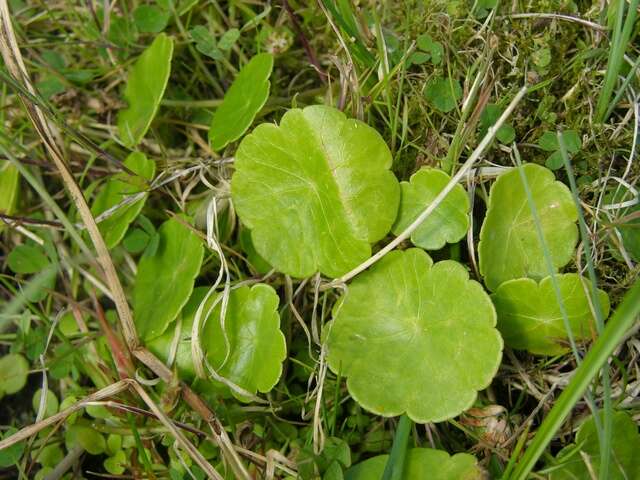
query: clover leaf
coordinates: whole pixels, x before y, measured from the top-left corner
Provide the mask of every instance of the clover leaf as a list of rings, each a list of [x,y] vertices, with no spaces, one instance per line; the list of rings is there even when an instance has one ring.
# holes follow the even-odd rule
[[[106,442],[103,436],[94,428],[88,423],[76,423],[68,427],[65,433],[65,443],[68,451],[72,450],[74,446],[78,446],[82,448],[92,455],[101,455],[106,449]]]
[[[451,456],[445,451],[427,448],[413,448],[408,451],[406,458],[401,480],[425,479],[434,480],[479,480],[484,478],[481,470],[477,464],[476,458],[470,454],[460,453]],[[382,478],[389,455],[380,455],[366,460],[350,468],[345,474],[345,480],[376,480]]]
[[[480,271],[488,288],[494,292],[501,283],[512,279],[526,277],[538,280],[549,274],[547,267],[543,246],[540,242],[534,218],[520,174],[517,168],[500,175],[491,188],[487,213],[481,229],[478,249]],[[565,185],[555,179],[553,173],[544,167],[534,164],[525,164],[522,168],[533,199],[546,247],[556,270],[569,262],[572,257],[578,237],[578,231],[576,226],[577,212],[571,193]]]
[[[134,320],[140,337],[148,341],[162,334],[178,314],[189,298],[193,289],[194,281],[199,272],[203,257],[203,246],[197,235],[182,223],[183,219],[173,218],[166,221],[158,230],[158,245],[153,253],[145,252],[139,263],[133,292]]]
[[[425,85],[424,95],[426,99],[433,107],[442,112],[446,113],[454,109],[459,101],[462,97],[462,88],[457,80],[434,77]]]
[[[214,150],[220,150],[230,143],[241,137],[249,127],[257,114],[262,108],[268,99],[270,87],[269,78],[273,68],[273,56],[268,53],[262,53],[253,57],[241,70],[225,95],[223,101],[214,114],[209,131],[209,140]]]
[[[441,63],[444,49],[441,43],[433,40],[431,36],[427,34],[421,34],[416,40],[416,45],[419,50],[415,52],[410,56],[409,61],[410,64],[421,64],[430,60],[434,65],[438,65]]]
[[[615,210],[616,215],[615,219],[616,230],[620,235],[626,253],[636,262],[640,262],[640,200],[629,190],[617,188],[605,196],[606,203],[610,205],[619,205],[620,207]],[[611,232],[612,236],[616,233]]]
[[[492,297],[498,316],[498,326],[506,345],[516,349],[523,349],[539,355],[554,355],[563,353],[569,350],[562,310],[557,298],[551,277],[546,277],[539,282],[526,278],[512,280],[502,283]],[[586,340],[590,338],[594,323],[589,298],[585,292],[585,287],[591,290],[590,284],[578,274],[571,273],[555,276],[562,301],[575,340]],[[602,314],[606,318],[609,312],[609,301],[607,293],[598,289],[599,300],[603,310]]]
[[[494,104],[487,104],[479,119],[479,133],[480,137],[484,137],[486,134],[489,128],[495,124],[503,112],[499,106]],[[515,139],[515,130],[511,124],[503,124],[496,133],[496,137],[502,144],[511,144]]]
[[[552,170],[559,170],[564,164],[557,137],[556,132],[545,132],[538,141],[538,145],[544,150],[548,152],[552,152],[550,156],[546,159],[545,165]],[[582,142],[578,133],[573,130],[566,130],[561,134],[568,154],[575,154],[582,148]]]
[[[391,228],[396,216],[400,190],[395,176],[389,171],[392,161],[390,151],[381,136],[365,123],[348,118],[337,109],[319,105],[290,110],[283,116],[280,126],[262,124],[243,139],[236,153],[235,170],[231,184],[232,197],[239,217],[250,230],[256,251],[277,270],[295,277],[307,277],[318,271],[330,276],[342,275],[371,256],[371,244],[383,238]]]
[[[50,261],[45,252],[39,245],[25,244],[16,246],[7,257],[7,262],[9,267],[13,272],[21,274],[34,274],[40,272],[45,269],[50,265]]]
[[[456,185],[444,200],[422,224],[411,234],[411,241],[415,245],[428,250],[436,250],[441,248],[447,243],[454,243],[463,238],[469,227],[468,215],[469,211],[469,200],[463,186]],[[419,215],[435,198],[450,181],[449,175],[441,170],[430,168],[423,168],[411,176],[410,182],[401,182],[401,199],[398,217],[392,231],[397,235],[410,225]]]
[[[1,450],[0,451],[0,468],[5,468],[13,465],[18,464],[26,446],[26,441],[23,440]],[[7,439],[18,431],[15,427],[10,427],[4,432],[4,436],[0,431],[0,439]],[[0,397],[2,396],[0,390]],[[2,372],[1,368],[0,372]]]
[[[171,16],[170,12],[161,8],[151,5],[139,5],[133,12],[133,19],[136,26],[139,31],[145,33],[158,33],[165,29]]]
[[[97,216],[122,202],[126,196],[145,191],[147,181],[152,179],[155,173],[155,163],[140,152],[132,152],[124,162],[125,166],[138,176],[128,174],[124,172],[111,178],[97,195],[91,207],[92,215]],[[121,207],[112,215],[101,221],[98,225],[108,248],[112,248],[119,244],[130,225],[138,215],[142,209],[146,200],[147,193],[142,198],[130,204]]]
[[[496,313],[489,297],[478,282],[470,280],[464,266],[454,261],[443,261],[434,265],[431,259],[423,250],[413,248],[408,250],[391,252],[369,270],[355,278],[334,310],[334,318],[328,326],[328,364],[333,371],[347,377],[347,386],[350,393],[363,407],[379,415],[392,416],[407,413],[410,418],[421,423],[447,420],[461,413],[474,402],[477,392],[488,385],[496,372],[501,359],[502,340],[496,328]]]
[[[10,395],[19,392],[26,384],[29,371],[29,365],[26,359],[21,354],[9,354],[0,358],[0,399],[5,395]]]
[[[590,417],[580,427],[576,435],[575,443],[564,448],[558,454],[554,463],[560,467],[552,469],[550,476],[551,480],[565,480],[598,478],[600,463],[600,452],[599,441],[594,418]],[[611,437],[611,459],[608,480],[623,480],[640,478],[640,460],[638,456],[640,449],[640,436],[637,426],[629,414],[621,411],[613,412],[613,419]]]
[[[173,40],[162,32],[157,36],[149,47],[142,53],[133,66],[129,74],[124,96],[128,104],[128,108],[120,111],[118,115],[118,128],[120,139],[125,146],[132,147],[140,143],[150,126],[159,106],[167,84],[171,68],[171,62],[173,51]]]
[[[216,304],[206,324],[202,335],[203,347],[212,366],[218,373],[251,393],[270,391],[278,381],[282,372],[282,363],[286,357],[286,340],[280,329],[280,318],[278,312],[279,297],[271,287],[265,284],[256,284],[250,288],[245,286],[232,290],[229,297],[223,332],[220,319],[221,301]],[[227,347],[225,335],[229,343]]]

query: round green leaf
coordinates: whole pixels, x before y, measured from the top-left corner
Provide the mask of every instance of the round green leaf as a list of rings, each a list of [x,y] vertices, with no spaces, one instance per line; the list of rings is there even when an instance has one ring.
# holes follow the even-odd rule
[[[252,393],[270,391],[278,381],[282,372],[282,363],[286,357],[286,340],[280,329],[280,318],[278,312],[279,297],[270,285],[258,284],[252,287],[244,286],[231,291],[224,321],[224,335],[220,320],[221,302],[218,302],[210,315],[203,331],[203,347],[212,366],[219,374]],[[225,333],[229,343],[229,350],[224,340]]]
[[[182,223],[184,219],[172,218],[164,223],[158,230],[158,244],[153,254],[144,254],[139,263],[133,294],[134,320],[140,337],[149,340],[162,334],[176,317],[191,295],[195,279],[199,272],[203,257],[203,245],[197,235]]]
[[[124,162],[124,165],[139,176],[130,175],[124,172],[115,176],[107,182],[103,189],[98,193],[91,207],[92,215],[97,216],[118,204],[128,195],[144,192],[147,187],[146,182],[152,179],[155,173],[155,162],[148,159],[142,152],[132,152]],[[102,221],[98,225],[108,248],[113,248],[122,240],[128,228],[143,208],[147,195],[145,194],[143,198],[122,207],[115,213]]]
[[[126,456],[125,452],[122,450],[117,450],[114,455],[109,457],[104,460],[103,464],[106,471],[114,475],[122,475],[126,468],[129,463]]]
[[[155,115],[165,91],[171,68],[171,60],[173,52],[173,40],[161,32],[141,55],[136,61],[129,74],[124,96],[128,104],[128,108],[120,111],[118,115],[118,129],[120,138],[125,146],[132,147],[138,144],[146,133]]]
[[[388,148],[377,131],[360,121],[346,118],[342,112],[328,106],[311,106],[303,109],[291,109],[283,116],[280,126],[262,124],[242,140],[236,154],[235,173],[232,179],[232,194],[238,215],[251,232],[254,246],[259,254],[279,271],[297,277],[307,277],[318,271],[329,276],[340,276],[371,256],[371,243],[378,241],[388,233],[396,217],[399,195],[399,184],[389,169],[393,160]]]
[[[231,142],[236,140],[242,136],[252,123],[256,115],[263,107],[269,96],[270,84],[269,80],[273,67],[273,56],[268,53],[262,53],[253,57],[241,70],[225,95],[222,103],[214,115],[209,132],[209,140],[214,150],[220,150]]]
[[[565,329],[561,307],[557,299],[551,276],[546,277],[539,282],[526,278],[512,280],[502,283],[492,297],[498,316],[498,326],[506,345],[516,349],[524,349],[536,354],[547,355],[561,354],[569,350],[568,336]],[[589,301],[582,283],[591,289],[590,283],[576,274],[570,273],[562,275],[556,275],[556,279],[564,306],[574,338],[578,341],[590,339],[594,323]],[[609,315],[609,301],[607,293],[598,288],[598,294],[604,317]]]
[[[27,378],[29,371],[29,365],[26,359],[21,354],[10,354],[0,358],[0,398],[6,394],[13,394],[19,392],[26,384]]]
[[[136,27],[140,32],[147,33],[158,33],[165,29],[170,17],[170,13],[167,11],[152,5],[139,5],[133,12],[133,16]]]
[[[415,249],[390,252],[369,270],[360,275],[350,284],[347,292],[334,309],[334,319],[328,327],[328,363],[333,371],[347,377],[349,393],[365,408],[379,415],[392,416],[407,413],[414,421],[422,423],[446,420],[457,415],[472,405],[478,391],[486,387],[495,374],[501,359],[502,340],[496,328],[496,314],[490,299],[480,284],[469,279],[465,267],[451,260],[435,263],[423,250]]]
[[[47,268],[50,262],[43,249],[38,246],[23,244],[15,247],[9,254],[7,258],[7,262],[9,267],[13,272],[21,274],[35,274]]]
[[[17,464],[22,456],[27,442],[23,440],[1,450],[0,451],[0,468],[5,468]],[[10,427],[4,432],[4,436],[0,431],[0,439],[7,439],[18,431],[15,427]],[[0,367],[0,376],[2,371]],[[2,393],[0,389],[0,398]]]
[[[466,192],[462,186],[456,185],[436,209],[411,235],[411,241],[415,245],[428,250],[436,250],[441,248],[447,243],[454,243],[462,239],[468,230],[469,222],[468,218],[469,208],[469,201]],[[398,235],[414,221],[419,215],[435,198],[450,181],[450,176],[441,170],[430,168],[423,168],[411,176],[410,182],[401,182],[401,196],[400,207],[397,220],[393,228],[393,234]]]
[[[44,414],[45,418],[53,415],[58,412],[59,406],[59,402],[57,396],[49,388],[46,392],[45,407],[45,412]],[[39,388],[35,393],[32,398],[32,405],[35,412],[39,411],[42,394],[43,390]]]
[[[40,451],[38,455],[34,460],[40,464],[45,467],[54,467],[62,461],[64,457],[64,453],[61,447],[57,444],[51,444],[46,446]],[[32,454],[36,453],[36,451],[32,451]]]
[[[106,448],[106,443],[104,438],[98,431],[86,424],[77,423],[68,427],[68,428],[65,434],[65,441],[67,450],[71,450],[74,446],[78,445],[92,455],[98,455],[103,453]]]
[[[484,477],[475,457],[465,453],[459,453],[451,456],[445,451],[427,448],[413,448],[407,452],[403,473],[401,479],[406,480],[426,479],[433,480],[480,480]],[[389,455],[380,455],[364,461],[350,468],[345,475],[345,480],[378,480],[382,478]]]
[[[554,462],[562,467],[552,470],[550,480],[568,480],[598,478],[600,463],[600,452],[599,441],[593,417],[589,417],[580,427],[576,436],[576,443],[568,446],[561,450]],[[638,454],[640,450],[640,437],[637,426],[633,420],[626,412],[613,412],[613,421],[611,439],[611,459],[608,480],[624,480],[640,478],[640,458]],[[590,464],[586,463],[587,458]]]
[[[538,280],[549,274],[547,267],[543,246],[539,240],[535,222],[528,201],[519,170],[515,168],[499,176],[491,189],[487,213],[480,232],[480,242],[478,247],[480,271],[488,288],[494,292],[502,282],[517,278],[528,277]],[[567,264],[572,257],[578,237],[578,232],[576,224],[577,212],[571,193],[565,185],[555,179],[553,173],[544,167],[534,164],[527,164],[522,166],[536,209],[546,247],[550,254],[554,267],[557,269]]]
[[[425,87],[424,94],[425,97],[428,102],[439,111],[446,113],[454,109],[459,101],[462,97],[462,88],[457,80],[435,77],[430,80]]]

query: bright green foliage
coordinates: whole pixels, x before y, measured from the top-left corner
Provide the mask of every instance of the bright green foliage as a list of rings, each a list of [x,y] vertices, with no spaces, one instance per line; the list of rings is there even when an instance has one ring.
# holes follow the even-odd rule
[[[552,152],[545,162],[545,165],[552,170],[559,170],[563,165],[563,160],[558,141],[556,132],[545,132],[538,141],[538,145],[544,150],[548,152]],[[578,132],[571,130],[567,130],[561,133],[568,154],[573,154],[578,152],[581,148],[582,142]]]
[[[27,378],[29,371],[29,365],[26,359],[21,354],[9,354],[0,358],[0,399],[5,395],[10,395],[19,392],[26,384]]]
[[[152,5],[139,5],[133,12],[133,18],[136,26],[139,31],[145,33],[158,33],[165,29],[170,18],[170,12]]]
[[[426,448],[413,448],[407,452],[402,480],[428,479],[433,480],[480,480],[484,478],[481,470],[478,466],[476,458],[470,454],[460,453],[451,456],[445,451]],[[389,455],[380,455],[361,462],[348,470],[345,475],[345,480],[379,480],[382,476]]]
[[[536,354],[547,355],[561,354],[569,350],[568,336],[566,331],[561,308],[557,298],[551,277],[546,277],[539,282],[526,278],[511,280],[501,284],[492,298],[498,315],[498,326],[506,345],[516,349],[524,349]],[[591,288],[590,283],[576,274],[571,273],[555,276],[574,339],[578,340],[588,340],[594,330],[594,320],[589,304],[589,299],[585,293],[585,287]],[[609,299],[605,291],[598,290],[603,317],[607,318],[609,311]]]
[[[148,159],[142,152],[132,152],[125,161],[124,165],[137,175],[130,175],[125,172],[116,175],[108,181],[104,187],[97,195],[91,207],[92,215],[97,216],[123,201],[127,195],[143,192],[147,189],[147,182],[151,180],[155,173],[155,162]],[[129,226],[138,215],[143,208],[147,195],[135,202],[122,207],[114,214],[99,223],[99,227],[108,248],[113,248],[122,240]]]
[[[209,30],[208,28],[202,25],[197,25],[189,31],[191,38],[195,44],[197,50],[201,53],[215,60],[221,60],[224,56],[220,49],[219,49],[215,38]]]
[[[348,291],[334,309],[334,319],[328,327],[328,363],[333,371],[347,377],[349,393],[366,409],[386,417],[405,413],[417,423],[442,421],[455,416],[471,406],[476,397],[476,392],[486,387],[496,372],[501,359],[502,340],[495,327],[496,315],[491,300],[478,283],[469,279],[465,267],[449,259],[435,264],[423,250],[415,249],[391,252],[367,271],[358,276],[349,286]]]
[[[104,437],[88,423],[76,423],[67,427],[65,434],[65,443],[68,451],[77,445],[81,447],[89,453],[93,455],[98,455],[103,453],[106,448],[106,443]]]
[[[15,247],[9,254],[7,260],[9,267],[13,272],[21,274],[34,274],[43,270],[49,266],[50,262],[43,249],[37,245],[23,244]]]
[[[428,250],[436,250],[441,248],[447,243],[454,243],[463,238],[468,229],[469,200],[466,192],[462,186],[456,185],[436,209],[411,235],[411,241],[415,245]],[[401,182],[401,196],[400,207],[397,219],[392,232],[397,235],[410,225],[444,188],[450,180],[449,175],[441,170],[430,168],[423,168],[411,176],[410,182]]]
[[[0,167],[0,213],[11,215],[14,213],[16,207],[19,189],[19,171],[14,165],[7,161],[3,161]],[[0,233],[4,228],[4,222],[0,222]]]
[[[487,104],[479,118],[479,136],[484,137],[490,127],[494,125],[502,114],[502,110],[498,105],[492,104]],[[511,144],[515,139],[515,130],[511,124],[503,124],[496,133],[496,137],[502,144]]]
[[[543,246],[540,241],[524,185],[518,170],[514,168],[500,176],[491,188],[487,214],[480,232],[480,242],[478,247],[480,271],[488,288],[494,292],[502,282],[516,278],[529,277],[537,280],[549,274],[547,267]],[[576,226],[577,212],[571,193],[565,185],[555,180],[553,173],[547,169],[535,164],[527,164],[522,167],[533,199],[546,247],[549,251],[554,268],[558,269],[568,263],[572,257],[579,233]]]
[[[600,452],[598,436],[592,416],[579,427],[575,443],[562,449],[556,458],[556,464],[563,466],[553,471],[550,476],[551,480],[564,480],[587,479],[592,478],[590,471],[596,474],[593,478],[597,478],[600,464]],[[611,437],[611,459],[608,480],[627,480],[640,478],[640,459],[637,455],[640,451],[640,436],[638,432],[638,427],[630,416],[623,411],[613,412],[613,425]],[[590,463],[591,469],[586,465],[587,458]]]
[[[270,391],[279,379],[282,372],[282,363],[286,357],[286,344],[284,336],[280,329],[280,318],[278,312],[279,298],[273,288],[265,284],[257,284],[250,288],[246,286],[231,290],[226,315],[224,319],[224,332],[223,334],[220,318],[221,302],[218,302],[208,319],[202,335],[203,347],[212,366],[218,373],[251,393]],[[228,349],[224,339],[225,334],[229,343]]]
[[[434,77],[425,85],[424,96],[428,102],[439,111],[446,113],[454,109],[459,101],[462,97],[462,89],[458,81],[451,79],[438,77]]]
[[[134,320],[140,337],[149,340],[161,335],[176,317],[189,298],[193,289],[194,281],[199,272],[203,257],[203,245],[197,235],[183,223],[185,219],[173,218],[164,223],[158,230],[158,246],[152,254],[145,253],[139,263],[133,294]]]
[[[240,246],[251,266],[260,274],[265,274],[271,270],[272,268],[256,251],[251,238],[251,232],[244,227],[239,234],[239,240]]]
[[[340,276],[371,256],[371,243],[378,241],[388,233],[396,217],[399,197],[399,184],[389,169],[393,160],[388,148],[377,131],[360,121],[346,118],[342,112],[328,106],[311,106],[304,109],[291,109],[283,117],[280,126],[262,124],[242,140],[236,155],[236,171],[232,179],[232,196],[239,217],[251,230],[254,246],[259,254],[279,271],[297,277],[307,277],[318,271],[330,276]]]
[[[161,32],[136,61],[130,72],[124,94],[128,107],[118,113],[118,129],[120,138],[123,144],[128,147],[134,147],[140,142],[146,133],[156,113],[165,90],[171,69],[171,62],[173,51],[173,40]]]
[[[225,95],[222,103],[213,116],[209,132],[209,140],[214,150],[221,150],[228,144],[240,138],[250,126],[256,115],[262,108],[268,99],[270,87],[269,78],[273,68],[273,55],[266,53],[262,53],[253,57],[241,70]]]

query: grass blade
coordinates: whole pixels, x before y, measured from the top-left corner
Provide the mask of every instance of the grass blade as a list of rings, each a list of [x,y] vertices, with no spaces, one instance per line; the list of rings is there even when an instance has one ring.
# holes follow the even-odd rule
[[[407,415],[402,415],[395,433],[391,452],[387,461],[383,475],[382,480],[402,480],[403,474],[409,439],[410,434],[413,423]]]

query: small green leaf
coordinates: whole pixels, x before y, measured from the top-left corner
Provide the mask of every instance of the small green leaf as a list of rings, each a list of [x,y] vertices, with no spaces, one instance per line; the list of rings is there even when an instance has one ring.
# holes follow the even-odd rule
[[[143,33],[158,33],[164,30],[167,25],[170,18],[170,13],[167,11],[152,5],[139,5],[133,12],[133,19],[138,30]]]
[[[437,77],[433,77],[427,84],[424,91],[424,96],[429,103],[439,111],[446,113],[454,109],[459,101],[462,97],[462,89],[458,81]]]
[[[579,428],[576,437],[576,442],[562,449],[556,458],[555,464],[562,467],[551,471],[550,480],[566,480],[599,478],[598,474],[600,465],[600,452],[599,441],[593,417],[589,417]],[[640,450],[640,437],[636,423],[626,412],[619,411],[613,413],[613,421],[611,437],[611,459],[608,480],[627,480],[640,478],[640,459],[637,454]]]
[[[57,396],[49,388],[46,393],[44,418],[46,418],[51,416],[58,412],[59,406],[59,402]],[[32,398],[32,406],[35,412],[38,412],[40,407],[40,403],[43,391],[42,389],[38,389],[34,394]]]
[[[140,337],[149,340],[161,335],[176,317],[188,299],[193,289],[194,281],[199,272],[203,257],[203,245],[198,236],[176,218],[172,218],[164,223],[158,231],[158,250],[152,255],[145,254],[140,260],[133,293],[134,319]]]
[[[552,170],[559,170],[563,165],[563,160],[559,148],[557,134],[553,132],[544,132],[538,141],[538,145],[544,150],[552,153],[546,160],[545,165]],[[575,154],[581,149],[582,143],[580,136],[575,130],[567,130],[561,133],[566,149],[569,154]]]
[[[120,111],[118,115],[118,128],[120,139],[126,147],[134,147],[140,142],[148,130],[160,104],[167,84],[171,68],[171,62],[173,51],[173,40],[161,32],[136,61],[130,72],[124,94],[129,107]]]
[[[479,119],[479,133],[480,137],[484,137],[491,126],[493,126],[502,114],[502,110],[498,105],[492,104],[487,104]],[[496,133],[496,137],[502,144],[511,144],[515,139],[515,129],[509,124],[503,124]]]
[[[66,89],[66,85],[61,81],[59,77],[52,75],[43,76],[41,80],[37,82],[36,87],[42,97],[46,99],[49,99],[54,96],[63,93]]]
[[[342,112],[328,106],[311,106],[304,109],[290,109],[283,117],[279,127],[272,124],[262,124],[243,139],[236,153],[235,170],[231,184],[233,201],[240,219],[250,229],[255,250],[270,264],[280,271],[295,277],[307,277],[318,271],[330,276],[340,276],[371,256],[371,244],[383,238],[389,231],[396,217],[399,197],[399,184],[390,169],[392,161],[390,151],[381,136],[372,128],[360,121],[346,118]]]
[[[20,176],[17,167],[8,161],[2,161],[0,169],[0,213],[3,213],[7,215],[12,215],[16,208],[19,190],[19,182]],[[0,220],[0,232],[4,229],[5,223]]]
[[[418,65],[423,64],[430,60],[431,59],[431,55],[427,53],[416,51],[418,52],[414,52],[409,56],[407,61],[408,65]]]
[[[232,28],[225,32],[219,40],[218,43],[218,47],[220,50],[227,51],[231,50],[239,38],[240,36],[240,32],[237,28]]]
[[[189,31],[191,38],[196,45],[196,49],[201,53],[215,60],[221,60],[224,56],[218,47],[215,38],[204,25],[197,25]]]
[[[467,271],[460,263],[449,260],[435,264],[423,250],[414,248],[389,253],[369,270],[356,277],[334,309],[334,319],[327,327],[328,364],[333,371],[347,377],[347,387],[352,397],[366,409],[383,416],[395,416],[404,413],[418,423],[443,421],[458,415],[474,403],[478,391],[486,387],[496,373],[502,354],[502,340],[496,328],[496,313],[489,297],[478,283],[469,279]]]
[[[122,475],[125,471],[126,468],[129,463],[126,456],[125,452],[122,450],[118,450],[114,455],[109,457],[104,460],[103,465],[106,471],[114,475]]]
[[[0,451],[0,468],[10,467],[18,463],[24,451],[27,442],[23,440],[1,450]],[[6,439],[17,432],[17,428],[10,427],[4,432],[3,436],[0,432],[0,438]],[[2,366],[0,363],[0,378],[3,372]],[[2,392],[0,391],[0,398]],[[1,382],[0,384],[0,388],[1,390]],[[1,358],[0,362],[2,362]]]
[[[426,448],[414,448],[408,451],[404,469],[401,479],[406,480],[427,479],[432,480],[480,480],[484,477],[475,457],[465,453],[459,453],[451,456],[445,451]],[[345,475],[345,480],[379,480],[383,475],[388,455],[380,455],[361,462],[348,470]]]
[[[25,244],[16,246],[9,254],[7,258],[7,262],[10,269],[14,272],[20,274],[34,274],[43,270],[49,266],[50,261],[41,247],[32,245]]]
[[[104,187],[97,195],[91,207],[92,215],[97,216],[118,204],[128,196],[145,191],[147,187],[147,182],[151,180],[155,173],[155,162],[148,159],[142,152],[132,152],[124,162],[124,165],[137,175],[130,175],[125,172],[116,175],[108,181]],[[108,248],[113,248],[120,243],[130,225],[142,210],[147,197],[146,192],[143,197],[135,202],[119,208],[117,212],[101,221],[98,225]]]
[[[511,279],[527,277],[538,280],[549,274],[542,245],[540,241],[519,169],[515,168],[499,176],[491,189],[487,213],[481,229],[478,250],[480,271],[488,288],[494,292],[501,283]],[[526,164],[522,166],[537,212],[546,246],[549,250],[554,267],[557,269],[567,264],[571,260],[578,237],[578,232],[576,224],[577,212],[571,193],[565,185],[555,180],[553,173],[544,167],[534,164]]]
[[[141,252],[145,249],[149,242],[151,237],[147,232],[139,228],[135,228],[127,233],[123,240],[123,246],[128,252],[133,254],[137,254]]]
[[[269,78],[273,68],[273,55],[266,53],[255,55],[241,70],[225,95],[223,101],[214,114],[209,131],[209,140],[214,150],[221,150],[228,144],[240,138],[250,126],[256,115],[262,108],[268,99],[270,87]]]
[[[537,50],[533,52],[532,57],[533,62],[537,67],[542,68],[546,68],[551,62],[551,50],[545,47]]]
[[[434,65],[440,65],[444,51],[444,49],[441,43],[433,40],[431,36],[427,34],[423,34],[418,37],[416,41],[417,47],[421,50],[430,54],[431,60]]]
[[[445,244],[458,242],[467,232],[469,225],[468,215],[469,211],[469,200],[466,192],[462,186],[457,184],[435,211],[411,234],[411,241],[415,245],[428,250],[436,250],[442,248]],[[401,182],[401,199],[399,213],[392,231],[396,236],[410,225],[417,217],[435,198],[442,190],[450,180],[450,176],[441,170],[430,168],[423,168],[411,176],[410,182]]]
[[[640,262],[640,203],[636,203],[629,206],[623,207],[617,210],[617,217],[619,221],[615,228],[620,234],[624,248],[630,257],[637,262]],[[608,204],[615,204],[624,202],[628,202],[634,198],[631,191],[624,190],[620,190],[605,197]],[[620,221],[620,219],[627,219],[627,221]]]
[[[51,444],[45,446],[34,460],[44,467],[54,467],[60,463],[64,457],[64,453],[61,447],[57,444]]]
[[[203,347],[212,366],[219,374],[252,393],[259,391],[265,393],[271,390],[278,381],[282,372],[282,363],[286,357],[286,340],[280,329],[280,318],[278,312],[279,297],[270,285],[258,284],[251,287],[245,286],[232,290],[229,297],[223,332],[220,317],[222,302],[218,302],[208,319],[202,334]],[[224,336],[228,339],[228,349]]]
[[[492,297],[498,316],[498,326],[506,345],[516,349],[523,349],[539,355],[555,355],[567,352],[569,348],[568,338],[563,319],[562,310],[558,302],[551,277],[546,277],[539,282],[526,278],[512,280],[502,283]],[[556,275],[556,280],[573,335],[576,341],[588,340],[591,336],[595,323],[590,307],[590,301],[585,292],[585,286],[591,287],[587,280],[583,279],[577,274]],[[603,312],[603,318],[607,318],[609,311],[609,301],[607,293],[598,289],[598,293]]]
[[[93,455],[100,455],[106,450],[106,443],[104,437],[96,430],[87,424],[76,423],[68,427],[65,436],[65,441],[67,450],[70,450],[77,445],[81,447],[89,453]]]
[[[26,359],[21,354],[9,354],[0,358],[0,399],[6,394],[13,394],[19,392],[26,384],[29,371],[29,365]]]

